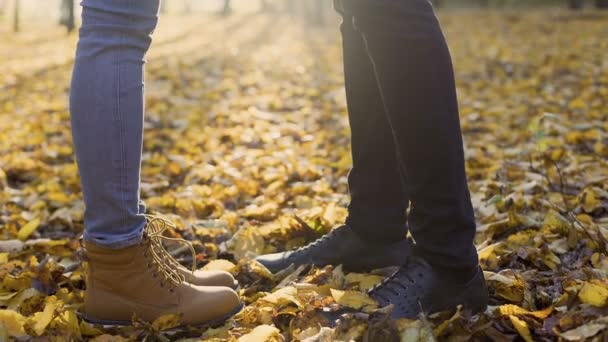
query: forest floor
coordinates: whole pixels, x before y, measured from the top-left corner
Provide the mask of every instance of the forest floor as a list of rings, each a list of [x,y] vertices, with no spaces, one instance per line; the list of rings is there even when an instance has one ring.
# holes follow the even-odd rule
[[[227,17],[164,17],[148,57],[146,127],[141,191],[151,213],[163,214],[178,225],[169,234],[193,241],[197,254],[195,261],[183,248],[168,246],[183,264],[231,271],[241,282],[240,294],[247,307],[235,319],[216,329],[166,332],[171,318],[151,324],[138,321],[125,328],[105,328],[84,323],[76,316],[84,290],[83,270],[75,254],[83,227],[83,204],[71,142],[67,95],[76,38],[57,30],[34,30],[15,35],[0,33],[0,306],[0,340],[45,341],[91,340],[96,341],[176,340],[189,341],[335,341],[530,340],[605,341],[608,337],[608,24],[608,15],[594,12],[461,10],[440,12],[456,68],[468,177],[478,223],[477,246],[490,291],[491,305],[484,313],[472,316],[464,310],[408,320],[390,321],[364,291],[380,281],[389,269],[367,274],[346,273],[339,267],[289,269],[274,276],[250,259],[259,254],[293,248],[313,240],[343,221],[348,200],[346,176],[351,165],[338,24],[308,29],[289,18],[252,14]],[[323,313],[344,305],[361,311],[334,328]]]

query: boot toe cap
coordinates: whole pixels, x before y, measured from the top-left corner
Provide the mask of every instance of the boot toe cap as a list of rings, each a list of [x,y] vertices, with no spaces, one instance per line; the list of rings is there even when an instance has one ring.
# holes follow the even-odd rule
[[[200,270],[195,272],[194,277],[192,281],[193,285],[204,286],[222,286],[229,287],[235,290],[238,286],[238,283],[233,276],[233,275],[228,272],[224,271],[202,271]]]
[[[258,256],[255,260],[264,265],[267,269],[273,273],[275,273],[285,268],[289,267],[291,263],[288,258],[289,254],[288,252],[284,252],[280,253],[277,253]]]
[[[184,315],[187,324],[195,325],[220,323],[229,318],[240,311],[242,304],[238,295],[235,291],[228,287],[216,286],[195,286],[194,288],[199,296],[195,298],[186,299],[190,304]]]

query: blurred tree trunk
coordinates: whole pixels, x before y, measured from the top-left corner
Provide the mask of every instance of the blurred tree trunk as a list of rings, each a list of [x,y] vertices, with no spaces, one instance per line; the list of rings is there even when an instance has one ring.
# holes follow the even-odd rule
[[[296,14],[295,13],[296,6],[295,5],[295,0],[286,0],[285,8],[288,13],[292,15]]]
[[[306,13],[306,17],[308,20],[308,22],[314,25],[320,25],[324,24],[325,20],[324,10],[325,8],[324,3],[325,5],[326,0],[307,0]]]
[[[601,9],[608,9],[608,0],[596,0],[595,3],[596,8]]]
[[[15,32],[19,32],[20,30],[20,0],[15,0],[14,3],[13,30]]]
[[[582,9],[584,5],[584,0],[569,0],[569,8],[575,10]]]
[[[231,0],[224,0],[224,5],[223,9],[221,13],[223,15],[229,15],[232,11]]]
[[[182,13],[185,15],[192,13],[193,9],[193,5],[191,0],[186,0],[185,2],[184,0],[184,5]]]
[[[268,11],[272,9],[272,7],[268,2],[268,0],[261,0],[260,5],[260,9],[263,13],[264,12]]]
[[[60,11],[61,15],[60,16],[60,25],[66,26],[68,33],[71,32],[75,29],[75,0],[62,0],[61,5]]]

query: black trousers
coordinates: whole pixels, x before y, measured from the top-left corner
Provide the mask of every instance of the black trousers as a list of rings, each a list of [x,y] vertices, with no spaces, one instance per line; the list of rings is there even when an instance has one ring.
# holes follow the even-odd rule
[[[404,238],[408,228],[416,242],[416,252],[433,264],[452,269],[469,269],[477,266],[477,254],[474,246],[475,222],[465,173],[463,147],[452,62],[443,34],[429,0],[335,0],[336,9],[343,15],[342,27],[346,92],[352,136],[353,167],[349,175],[349,186],[352,199],[349,208],[348,224],[366,239],[392,241]],[[408,203],[411,211],[406,219]]]

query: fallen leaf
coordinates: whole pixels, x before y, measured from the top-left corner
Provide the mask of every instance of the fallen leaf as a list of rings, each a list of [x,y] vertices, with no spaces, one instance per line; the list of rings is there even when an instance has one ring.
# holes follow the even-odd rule
[[[210,270],[219,271],[224,271],[231,272],[236,268],[235,264],[227,260],[221,259],[214,259],[216,260],[212,260],[203,267],[203,270],[212,271]]]
[[[354,291],[342,291],[334,289],[331,289],[331,294],[334,299],[337,303],[346,307],[358,310],[361,309],[368,312],[378,308],[378,303],[366,294],[360,292]]]
[[[299,307],[303,307],[303,305],[297,297],[298,293],[297,289],[291,285],[286,287],[282,288],[273,293],[267,295],[261,298],[261,300],[277,305],[284,305],[290,303],[296,304]]]
[[[533,342],[533,341],[529,327],[527,323],[516,316],[512,315],[509,316],[509,317],[514,327],[522,338],[527,342]]]
[[[586,323],[574,329],[559,334],[559,336],[569,341],[580,341],[585,339],[590,338],[596,335],[600,332],[608,328],[608,318],[604,317],[603,318]]]
[[[0,326],[7,330],[8,335],[12,337],[16,337],[27,336],[24,328],[27,320],[24,316],[14,311],[10,310],[0,310]]]
[[[157,318],[152,324],[152,326],[155,330],[159,331],[168,330],[177,327],[181,324],[181,315],[177,314],[168,314]]]
[[[240,337],[237,342],[256,342],[269,341],[273,337],[279,335],[279,329],[273,326],[267,325],[262,325],[256,327],[249,333]]]
[[[604,286],[589,282],[585,282],[578,294],[579,299],[584,303],[592,305],[598,307],[604,307],[608,302],[608,289]]]
[[[35,219],[29,222],[22,227],[21,228],[18,233],[17,236],[19,240],[23,241],[27,240],[32,233],[38,228],[41,222],[42,221],[38,218]]]

